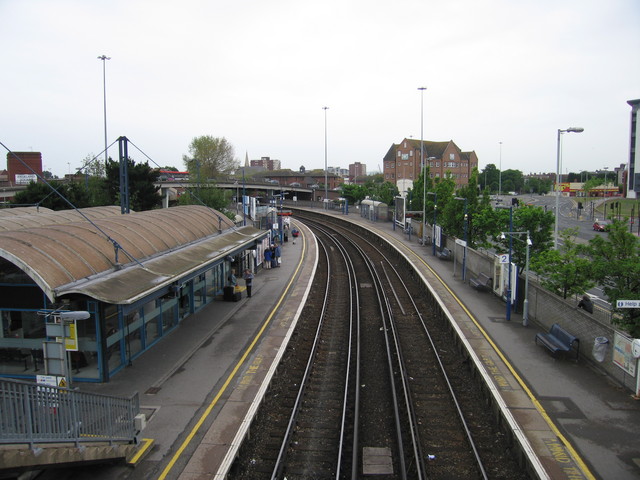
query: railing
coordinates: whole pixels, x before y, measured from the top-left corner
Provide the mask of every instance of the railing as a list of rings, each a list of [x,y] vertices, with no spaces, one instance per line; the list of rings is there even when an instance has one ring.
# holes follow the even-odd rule
[[[0,379],[0,444],[28,443],[32,449],[35,443],[74,442],[78,447],[81,443],[98,442],[133,442],[137,433],[134,420],[139,411],[139,400],[137,392],[133,397],[129,398],[87,393],[63,388],[47,386],[7,379]]]

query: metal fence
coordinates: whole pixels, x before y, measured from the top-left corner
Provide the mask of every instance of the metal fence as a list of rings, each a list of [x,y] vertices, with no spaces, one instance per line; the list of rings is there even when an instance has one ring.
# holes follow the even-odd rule
[[[5,444],[28,443],[32,446],[37,443],[73,442],[77,445],[90,442],[117,442],[134,441],[136,434],[134,419],[139,412],[139,400],[137,392],[132,398],[117,397],[88,393],[8,379],[0,379],[0,442]]]

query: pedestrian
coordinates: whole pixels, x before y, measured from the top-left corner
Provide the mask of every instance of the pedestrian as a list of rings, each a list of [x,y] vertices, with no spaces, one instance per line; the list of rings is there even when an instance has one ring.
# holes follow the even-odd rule
[[[277,266],[280,267],[281,263],[281,249],[280,245],[276,244],[274,251],[275,257],[277,261]]]
[[[249,298],[251,297],[252,287],[252,283],[254,276],[251,270],[250,269],[246,269],[244,274],[244,278],[246,286],[247,296]]]
[[[276,268],[279,266],[278,263],[278,259],[276,255],[276,248],[273,244],[271,247],[271,266],[272,268]]]
[[[272,252],[270,247],[269,247],[265,249],[264,256],[264,267],[265,269],[269,269],[271,268],[272,256]]]
[[[589,313],[593,313],[593,308],[594,310],[593,304],[590,298],[586,293],[579,302],[577,306],[577,308],[582,308]]]
[[[237,279],[235,275],[235,271],[236,270],[232,269],[229,274],[228,279],[229,286],[234,287],[234,289],[237,285]]]

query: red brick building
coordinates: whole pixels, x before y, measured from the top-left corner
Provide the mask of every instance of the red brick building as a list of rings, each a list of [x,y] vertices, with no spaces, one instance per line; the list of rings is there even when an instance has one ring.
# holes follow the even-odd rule
[[[42,156],[40,152],[9,152],[7,155],[7,162],[8,180],[10,184],[23,183],[29,183],[29,177],[22,177],[27,175],[32,176],[35,174],[42,175]],[[16,182],[16,175],[18,175],[18,182]]]
[[[478,159],[475,151],[463,152],[452,140],[443,142],[423,141],[423,153],[425,162],[429,168],[430,176],[434,181],[439,178],[444,178],[449,171],[456,184],[457,188],[468,184],[469,178],[473,169],[478,167]],[[404,139],[401,143],[392,145],[383,159],[384,163],[383,172],[385,181],[389,181],[396,184],[408,181],[413,182],[420,176],[421,166],[421,140]]]
[[[366,171],[366,165],[359,162],[354,163],[349,165],[349,182],[355,184],[360,183],[364,183],[366,179],[367,172]]]
[[[274,159],[269,158],[271,157],[261,157],[261,160],[250,160],[250,167],[262,167],[266,170],[270,171],[279,170],[281,169],[281,164],[280,160]]]

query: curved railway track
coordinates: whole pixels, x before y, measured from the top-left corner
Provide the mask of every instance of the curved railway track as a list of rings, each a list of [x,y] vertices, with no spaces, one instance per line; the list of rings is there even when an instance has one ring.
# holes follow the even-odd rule
[[[526,478],[509,452],[484,405],[478,389],[470,395],[473,383],[462,359],[446,351],[454,350],[449,334],[421,298],[421,286],[404,277],[377,247],[335,226],[318,225],[305,220],[315,233],[324,251],[312,292],[273,383],[229,477],[258,479],[357,478],[370,474],[383,478]]]

